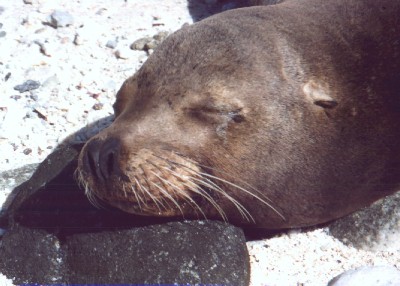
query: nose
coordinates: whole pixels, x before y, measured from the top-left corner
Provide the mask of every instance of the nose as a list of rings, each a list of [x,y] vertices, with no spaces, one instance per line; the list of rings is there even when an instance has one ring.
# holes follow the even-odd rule
[[[121,145],[119,140],[114,138],[109,138],[104,141],[100,140],[93,140],[87,143],[86,149],[86,153],[83,158],[83,167],[86,172],[90,173],[101,182],[106,182],[112,175],[117,173],[118,169],[118,157],[120,153],[120,147]]]

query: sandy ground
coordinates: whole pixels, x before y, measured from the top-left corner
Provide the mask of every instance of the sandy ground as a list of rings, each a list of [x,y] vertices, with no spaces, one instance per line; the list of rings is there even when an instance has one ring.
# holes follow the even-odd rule
[[[129,46],[136,40],[148,36],[153,36],[162,31],[172,32],[193,21],[187,0],[160,1],[156,0],[115,0],[111,1],[101,0],[70,1],[64,0],[0,0],[0,170],[6,170],[41,161],[67,136],[94,121],[112,114],[111,106],[116,92],[124,79],[133,74],[147,58],[147,52],[130,50]],[[248,242],[252,271],[252,285],[326,285],[330,279],[346,270],[365,265],[393,265],[400,269],[400,253],[387,251],[371,252],[347,247],[329,235],[325,228],[305,231],[292,231],[267,240]],[[49,15],[56,10],[69,13],[74,20],[68,26],[55,28],[47,24]],[[13,88],[29,80],[40,82],[39,88],[21,93]],[[12,282],[0,274],[0,285],[8,285]],[[0,189],[0,206],[7,194]],[[191,1],[200,7],[203,1]],[[217,1],[203,0],[210,5]]]

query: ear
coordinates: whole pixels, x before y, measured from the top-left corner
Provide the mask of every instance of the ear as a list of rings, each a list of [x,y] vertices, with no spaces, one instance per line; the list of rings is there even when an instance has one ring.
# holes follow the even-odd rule
[[[338,102],[332,98],[330,94],[330,90],[328,84],[327,84],[323,82],[318,82],[314,80],[309,80],[303,87],[303,91],[307,99],[311,101],[314,104],[325,109],[331,109],[335,108],[338,104]]]

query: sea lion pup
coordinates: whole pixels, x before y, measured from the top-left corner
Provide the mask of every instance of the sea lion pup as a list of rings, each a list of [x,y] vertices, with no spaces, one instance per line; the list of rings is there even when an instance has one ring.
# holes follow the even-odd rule
[[[148,59],[137,73],[125,81],[118,94],[114,106],[116,119],[112,125],[87,142],[80,155],[78,173],[89,197],[95,204],[104,202],[131,213],[156,216],[178,216],[188,219],[196,218],[221,219],[237,224],[268,228],[283,228],[307,226],[325,222],[345,215],[399,189],[400,185],[400,7],[400,1],[384,0],[296,0],[270,6],[245,8],[224,12],[182,29],[169,36]]]

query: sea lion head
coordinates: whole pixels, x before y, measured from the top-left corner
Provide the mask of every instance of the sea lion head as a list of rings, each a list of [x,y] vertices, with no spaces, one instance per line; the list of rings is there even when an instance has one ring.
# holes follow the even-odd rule
[[[102,201],[128,212],[142,215],[173,216],[192,218],[222,219],[239,224],[251,224],[271,228],[296,227],[320,223],[337,218],[369,204],[375,200],[398,189],[399,185],[400,144],[399,113],[397,97],[399,88],[393,79],[400,69],[389,57],[374,58],[383,49],[391,49],[386,38],[397,39],[397,34],[389,29],[385,39],[371,20],[360,12],[351,22],[341,9],[326,8],[334,23],[352,26],[339,30],[344,34],[337,38],[337,29],[321,14],[317,13],[318,19],[310,18],[307,12],[297,15],[297,11],[302,11],[301,1],[290,2],[263,8],[249,8],[225,12],[184,28],[170,35],[154,52],[135,75],[125,81],[118,93],[114,107],[115,119],[112,125],[87,142],[79,157],[78,175],[89,197],[94,203]],[[365,46],[354,29],[366,29],[376,45]],[[375,62],[377,67],[387,66],[385,71],[364,68],[359,54]],[[350,48],[349,41],[355,42]]]
[[[230,32],[199,29],[194,25],[170,36],[149,58],[139,71],[125,82],[119,91],[114,105],[115,119],[112,125],[90,140],[84,147],[79,158],[79,176],[86,189],[88,196],[94,201],[99,199],[128,212],[147,215],[198,217],[228,219],[227,205],[233,205],[238,215],[249,221],[253,220],[249,210],[240,200],[248,196],[269,207],[278,219],[282,219],[280,213],[272,206],[267,197],[246,181],[254,181],[257,176],[252,170],[260,163],[252,158],[255,154],[247,146],[262,138],[261,132],[252,132],[252,126],[261,120],[262,107],[258,105],[258,86],[248,79],[255,73],[250,52],[235,45]],[[208,47],[212,40],[213,48]],[[233,194],[229,189],[236,189]]]

